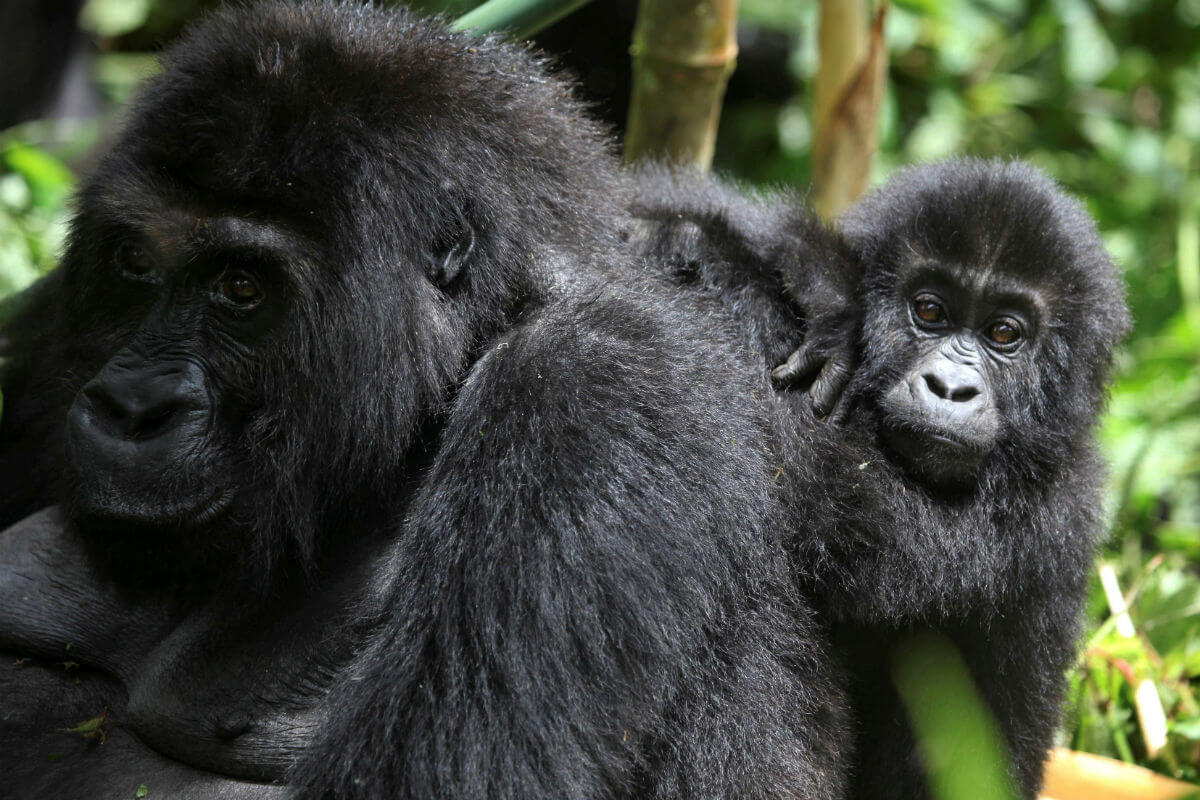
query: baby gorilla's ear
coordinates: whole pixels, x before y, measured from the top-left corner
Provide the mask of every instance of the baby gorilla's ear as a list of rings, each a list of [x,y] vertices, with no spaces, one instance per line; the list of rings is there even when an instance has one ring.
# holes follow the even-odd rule
[[[431,279],[441,288],[446,288],[454,283],[472,256],[476,243],[475,227],[471,222],[467,213],[460,213],[450,217],[442,226],[428,254],[428,268]]]

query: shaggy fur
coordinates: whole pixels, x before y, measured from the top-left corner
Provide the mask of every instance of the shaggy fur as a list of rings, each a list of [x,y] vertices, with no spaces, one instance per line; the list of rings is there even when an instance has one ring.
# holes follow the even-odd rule
[[[794,570],[802,590],[832,629],[843,667],[853,678],[852,706],[859,726],[853,798],[923,798],[929,796],[903,708],[890,686],[889,659],[892,646],[912,631],[933,629],[949,635],[962,650],[1009,746],[1013,778],[1021,797],[1032,798],[1041,782],[1042,764],[1060,713],[1065,671],[1074,653],[1087,573],[1102,527],[1099,498],[1104,471],[1093,442],[1114,346],[1128,326],[1121,282],[1088,215],[1038,172],[1021,164],[964,160],[901,171],[887,186],[852,209],[841,222],[851,249],[849,263],[836,234],[820,228],[793,199],[748,198],[727,187],[652,174],[634,208],[653,222],[640,228],[639,241],[668,265],[666,281],[698,289],[715,307],[745,320],[745,336],[773,367],[797,346],[806,321],[798,306],[787,307],[782,286],[802,308],[816,292],[837,324],[862,317],[856,352],[859,365],[845,395],[846,424],[820,424],[794,391],[778,398],[779,481],[792,506]],[[915,361],[921,348],[909,319],[907,293],[912,271],[929,262],[960,266],[976,288],[1005,285],[1033,294],[1042,311],[1035,338],[990,377],[1003,425],[999,439],[966,487],[938,488],[903,469],[877,437],[885,421],[877,403]],[[831,294],[822,282],[822,265],[855,276],[857,290]]]
[[[122,731],[155,748],[156,796],[201,797],[217,775],[245,780],[229,796],[277,796],[251,780],[286,782],[303,798],[839,798],[842,793],[842,701],[806,609],[790,596],[760,365],[740,347],[734,327],[641,275],[617,232],[625,229],[620,172],[603,136],[535,54],[496,40],[449,33],[442,24],[354,3],[310,2],[223,10],[192,29],[144,91],[121,138],[80,193],[67,256],[11,327],[0,444],[1,517],[6,525],[47,504],[63,503],[67,520],[45,513],[9,529],[0,561],[0,648],[24,656],[72,659],[104,675],[105,694],[71,699],[80,709],[105,704]],[[67,723],[35,706],[0,724],[0,760],[17,795],[68,798],[126,791],[99,749],[50,769],[42,754]],[[133,390],[166,374],[182,381],[196,426],[158,468],[138,467],[160,418],[106,454],[78,411],[114,414],[105,381]],[[255,281],[264,299],[253,309],[231,307],[217,296],[230,269]],[[5,693],[49,697],[48,673],[9,673]],[[125,775],[151,765],[135,746]],[[104,461],[79,464],[80,440]]]

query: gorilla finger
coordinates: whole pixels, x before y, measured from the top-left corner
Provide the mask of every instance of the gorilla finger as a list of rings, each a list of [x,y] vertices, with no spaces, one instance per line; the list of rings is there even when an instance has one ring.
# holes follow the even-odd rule
[[[814,410],[818,417],[827,418],[841,397],[850,377],[850,371],[839,361],[831,358],[825,365],[811,387],[810,392]]]
[[[802,345],[789,356],[786,362],[773,370],[771,376],[776,385],[782,388],[792,385],[806,375],[815,371],[822,365],[824,358],[820,353],[813,349],[809,349],[806,345]]]

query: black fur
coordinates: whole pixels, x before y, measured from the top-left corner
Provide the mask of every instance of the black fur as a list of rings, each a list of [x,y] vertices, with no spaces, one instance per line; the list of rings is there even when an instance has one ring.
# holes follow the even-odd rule
[[[169,758],[153,796],[204,796],[198,776],[235,778],[237,796],[275,796],[256,779],[291,784],[299,797],[476,798],[839,798],[844,754],[839,694],[808,614],[789,592],[761,366],[741,345],[734,325],[640,274],[626,244],[622,178],[605,138],[536,55],[493,38],[473,39],[407,14],[348,3],[313,2],[221,11],[192,29],[144,91],[121,138],[81,192],[67,256],[12,325],[0,449],[3,524],[53,502],[66,507],[19,523],[0,539],[0,649],[49,661],[64,655],[107,676],[104,694],[83,694],[78,707],[106,704],[116,725]],[[0,724],[0,764],[19,771],[16,792],[66,798],[126,790],[96,749],[57,769],[34,769],[57,734],[36,706]],[[11,671],[5,688],[45,698],[46,675]],[[151,379],[187,402],[143,415]],[[230,275],[262,291],[244,308],[226,286]]]
[[[778,400],[781,489],[793,504],[794,565],[799,585],[833,630],[839,658],[853,679],[852,703],[859,729],[852,793],[855,798],[923,798],[929,796],[904,711],[889,683],[889,655],[893,644],[911,632],[935,628],[960,646],[1009,746],[1015,783],[1022,798],[1033,798],[1041,782],[1042,765],[1060,714],[1065,672],[1074,654],[1086,578],[1101,530],[1100,493],[1104,470],[1093,443],[1114,347],[1128,326],[1121,282],[1088,215],[1041,174],[1022,164],[965,160],[901,171],[888,185],[853,208],[841,222],[850,250],[836,233],[820,228],[795,200],[746,197],[727,187],[652,173],[634,207],[645,218],[638,240],[667,267],[667,282],[700,288],[714,305],[745,320],[745,335],[772,366],[798,345],[806,322],[784,306],[784,284],[800,307],[820,295],[840,331],[848,319],[861,320],[856,371],[844,396],[845,425],[820,424],[793,391]],[[878,403],[917,360],[924,346],[909,320],[909,275],[927,263],[960,268],[977,298],[982,287],[1001,285],[1032,296],[1041,311],[1035,334],[1012,359],[986,367],[1001,423],[997,439],[968,482],[946,487],[903,465],[879,436],[889,423]],[[829,294],[820,267],[845,270],[857,287]]]
[[[700,174],[653,164],[642,164],[633,171],[634,192],[630,207],[635,220],[626,236],[646,256],[654,271],[670,285],[684,287],[711,310],[719,309],[738,325],[751,352],[770,368],[787,359],[787,364],[771,373],[777,383],[798,388],[796,396],[808,399],[819,417],[838,416],[844,407],[838,402],[855,366],[855,339],[862,314],[854,296],[860,279],[859,265],[844,239],[819,221],[800,197],[784,192],[756,192]]]

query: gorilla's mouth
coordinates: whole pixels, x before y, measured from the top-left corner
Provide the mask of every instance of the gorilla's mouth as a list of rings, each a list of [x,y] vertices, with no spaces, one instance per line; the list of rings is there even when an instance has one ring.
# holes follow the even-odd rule
[[[956,482],[971,477],[989,450],[947,430],[920,428],[904,423],[884,425],[880,435],[887,448],[898,457],[897,461],[922,478],[938,483]]]
[[[234,493],[224,488],[208,489],[200,492],[181,494],[168,492],[162,487],[144,486],[133,492],[127,488],[116,492],[100,490],[94,486],[77,486],[71,503],[72,517],[86,528],[111,530],[122,527],[132,532],[142,530],[160,530],[166,528],[189,529],[205,528],[219,521],[231,509]]]

